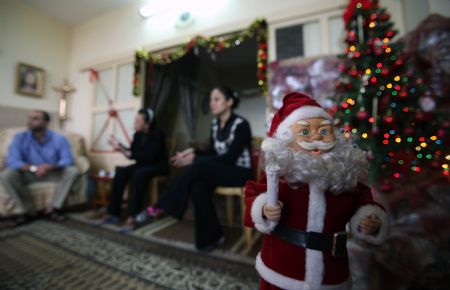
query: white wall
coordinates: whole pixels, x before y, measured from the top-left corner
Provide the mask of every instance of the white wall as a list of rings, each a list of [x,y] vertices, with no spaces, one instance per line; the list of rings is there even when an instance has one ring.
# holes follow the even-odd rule
[[[253,136],[265,137],[267,130],[266,125],[266,115],[265,117],[266,109],[266,101],[264,96],[256,96],[252,97],[246,97],[241,99],[240,104],[236,112],[247,119],[250,123]]]
[[[69,128],[84,135],[89,140],[89,127],[90,86],[87,72],[81,72],[81,69],[108,62],[115,59],[127,58],[132,59],[135,49],[143,45],[146,49],[155,50],[173,45],[187,42],[190,37],[197,34],[208,35],[214,35],[234,31],[245,28],[258,17],[265,17],[269,22],[288,17],[296,17],[309,14],[323,10],[329,10],[342,5],[346,1],[308,0],[301,1],[293,0],[274,1],[270,0],[219,0],[210,2],[210,6],[195,12],[196,17],[193,25],[185,29],[175,29],[174,13],[170,13],[143,20],[138,14],[139,5],[130,5],[105,14],[74,28],[72,40],[70,64],[70,79],[75,85],[78,91],[73,98],[72,110],[71,114],[73,118],[68,124]],[[264,106],[264,101],[261,97],[261,106]],[[223,2],[220,6],[217,2]]]
[[[21,1],[7,0],[0,0],[0,106],[28,109],[32,108],[43,109],[52,112],[58,111],[58,95],[52,90],[53,86],[61,84],[68,74],[71,28],[25,5]],[[15,93],[16,71],[17,62],[23,62],[43,68],[46,72],[45,87],[43,98],[26,97]]]

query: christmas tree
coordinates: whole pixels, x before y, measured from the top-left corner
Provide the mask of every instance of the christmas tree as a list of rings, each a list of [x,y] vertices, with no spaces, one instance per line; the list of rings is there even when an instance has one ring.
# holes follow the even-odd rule
[[[435,102],[419,72],[414,71],[413,60],[402,54],[401,43],[393,43],[392,39],[396,34],[389,14],[373,0],[350,1],[343,17],[347,33],[345,41],[347,46],[340,69],[341,77],[337,84],[337,98],[338,102],[336,117],[344,129],[345,138],[352,138],[363,149],[367,151],[370,165],[371,182],[379,184],[383,190],[389,190],[393,180],[409,177],[432,167],[441,169],[444,175],[448,175],[448,152],[444,152],[444,142],[449,122],[434,113]]]

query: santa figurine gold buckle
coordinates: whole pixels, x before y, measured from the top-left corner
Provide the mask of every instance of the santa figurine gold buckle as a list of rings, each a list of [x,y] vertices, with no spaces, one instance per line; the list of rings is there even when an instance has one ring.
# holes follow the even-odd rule
[[[333,241],[332,254],[334,257],[341,257],[345,256],[346,251],[347,233],[344,231],[340,231],[342,232],[338,232],[334,233],[333,237]]]

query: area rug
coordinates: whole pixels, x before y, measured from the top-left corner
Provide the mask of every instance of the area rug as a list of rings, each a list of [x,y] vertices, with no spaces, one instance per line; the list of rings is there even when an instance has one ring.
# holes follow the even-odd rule
[[[131,237],[123,237],[116,233],[108,233],[103,230],[90,227],[85,231],[84,227],[70,222],[59,224],[46,221],[39,221],[14,229],[0,232],[0,289],[159,289],[199,289],[247,290],[259,288],[257,276],[249,269],[243,270],[229,262],[222,263],[214,258],[203,255],[194,255],[172,250]]]
[[[192,220],[186,219],[179,221],[170,217],[165,217],[154,221],[150,224],[129,233],[127,234],[132,236],[152,242],[159,243],[174,248],[182,249],[187,251],[196,252],[194,244],[195,240],[194,234],[195,230],[195,226]],[[254,265],[256,256],[261,246],[261,235],[257,231],[253,231],[253,240],[254,245],[250,251],[246,251],[241,226],[231,226],[223,225],[225,237],[225,242],[218,248],[209,254],[218,258],[232,261],[236,261],[250,265]],[[70,219],[91,226],[97,217],[102,215],[102,209],[98,210],[90,210],[83,212],[73,213],[69,215]],[[101,228],[116,232],[120,232],[120,225],[102,225]]]

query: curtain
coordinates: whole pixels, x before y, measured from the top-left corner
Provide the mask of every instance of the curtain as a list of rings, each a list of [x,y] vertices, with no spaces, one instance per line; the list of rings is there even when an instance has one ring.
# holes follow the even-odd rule
[[[164,107],[168,101],[171,90],[174,85],[174,81],[176,77],[176,68],[177,64],[173,63],[165,65],[155,65],[150,62],[146,62],[146,75],[144,97],[144,103],[145,107],[150,108],[154,110],[156,116],[158,116],[161,111]]]
[[[194,52],[190,52],[180,59],[169,64],[159,65],[155,65],[150,62],[146,62],[145,92],[144,90],[144,105],[154,110],[157,117],[168,103],[169,97],[173,89],[177,90],[183,116],[186,127],[188,133],[189,141],[195,141],[197,108],[198,106],[197,102],[199,91],[198,79],[199,63],[199,58]]]
[[[179,86],[179,93],[181,100],[181,107],[183,114],[188,133],[189,138],[192,143],[196,138],[196,120],[198,104],[197,103],[199,91],[198,77],[199,63],[199,57],[192,52],[190,52],[179,61],[179,65],[180,65],[178,82]]]

